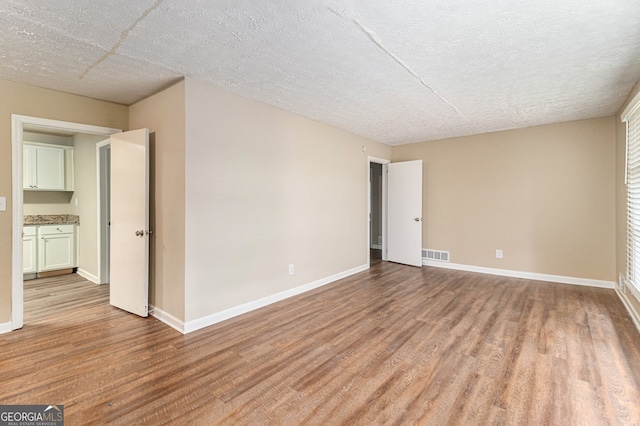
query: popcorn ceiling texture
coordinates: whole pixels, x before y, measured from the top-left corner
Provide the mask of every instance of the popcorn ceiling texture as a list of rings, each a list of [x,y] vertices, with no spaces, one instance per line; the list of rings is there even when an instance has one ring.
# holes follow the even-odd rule
[[[131,105],[186,75],[228,90],[391,145],[430,140],[615,114],[640,76],[640,1],[588,2],[581,0],[543,0],[523,2],[508,0],[467,1],[411,0],[407,1],[279,0],[264,2],[245,0],[110,0],[100,1],[78,0],[4,0],[0,5],[0,78]]]

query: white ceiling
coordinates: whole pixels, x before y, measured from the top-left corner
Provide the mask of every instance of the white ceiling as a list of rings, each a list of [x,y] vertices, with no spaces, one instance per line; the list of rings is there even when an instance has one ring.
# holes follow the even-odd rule
[[[384,0],[282,0],[264,1],[238,0],[3,0],[0,4],[0,78],[130,105],[152,94],[185,75],[376,140],[394,145],[615,114],[640,77],[640,0],[467,0],[410,0],[399,2]]]

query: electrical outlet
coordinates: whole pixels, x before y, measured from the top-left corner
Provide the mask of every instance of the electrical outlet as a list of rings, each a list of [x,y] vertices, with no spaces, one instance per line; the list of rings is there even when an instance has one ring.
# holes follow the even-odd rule
[[[503,251],[501,249],[497,249],[496,252],[496,258],[503,258]]]
[[[7,207],[6,202],[6,197],[0,197],[0,211],[6,211]]]
[[[288,269],[288,271],[289,275],[293,275],[295,273],[294,264],[289,264]]]

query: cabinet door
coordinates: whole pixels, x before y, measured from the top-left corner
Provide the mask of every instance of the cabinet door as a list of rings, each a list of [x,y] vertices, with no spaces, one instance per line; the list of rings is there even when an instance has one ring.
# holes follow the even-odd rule
[[[36,178],[36,147],[27,145],[23,145],[23,189],[29,190],[34,189]]]
[[[74,152],[73,147],[46,145],[29,142],[24,142],[23,149],[23,189],[28,190],[69,191],[74,191]]]
[[[23,274],[33,273],[37,273],[37,246],[36,248],[37,241],[37,237],[34,235],[27,235],[23,237]]]
[[[39,271],[45,271],[70,268],[74,267],[74,238],[73,234],[62,234],[58,235],[49,235],[41,236],[39,242],[39,250],[38,257]]]
[[[39,147],[36,147],[36,176],[35,187],[39,190],[65,190],[65,150],[60,148]]]

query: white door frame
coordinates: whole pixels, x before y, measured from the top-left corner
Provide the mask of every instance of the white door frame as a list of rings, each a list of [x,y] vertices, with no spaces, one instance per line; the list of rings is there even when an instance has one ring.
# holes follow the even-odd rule
[[[103,234],[109,230],[107,220],[108,216],[108,203],[103,203],[103,196],[109,196],[108,192],[109,188],[107,179],[109,170],[105,168],[104,163],[107,147],[110,147],[110,138],[96,144],[96,151],[97,193],[97,221],[98,225],[97,240],[98,257],[97,262],[97,272],[98,284],[104,284],[109,282],[109,238],[103,238]]]
[[[121,129],[110,128],[70,122],[12,114],[11,118],[12,128],[12,301],[11,330],[22,328],[24,319],[23,310],[23,269],[22,246],[23,217],[23,130],[25,125],[31,128],[53,131],[68,131],[76,133],[82,133],[100,135],[107,137],[115,133],[121,133]]]
[[[367,183],[367,198],[368,202],[367,215],[367,224],[370,224],[371,212],[371,191],[370,168],[371,163],[382,164],[382,191],[381,198],[382,210],[381,214],[382,234],[382,260],[387,260],[387,170],[388,164],[392,161],[385,159],[369,156],[368,155],[367,162]],[[371,236],[370,229],[368,226],[367,231],[367,265],[370,266],[370,258]]]

